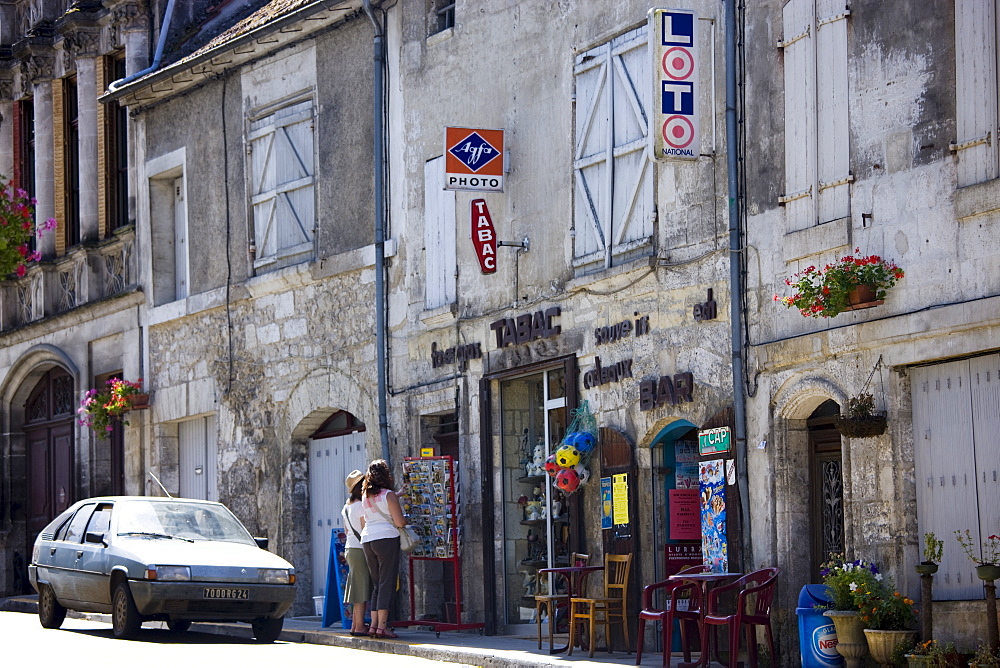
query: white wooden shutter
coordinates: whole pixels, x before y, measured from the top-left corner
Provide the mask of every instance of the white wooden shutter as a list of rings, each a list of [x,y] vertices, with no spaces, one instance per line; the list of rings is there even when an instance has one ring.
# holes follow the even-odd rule
[[[843,0],[817,0],[816,42],[817,58],[816,62],[817,110],[816,126],[818,185],[817,211],[819,224],[850,216],[850,195],[848,74],[847,19]]]
[[[647,140],[651,74],[648,54],[647,31],[645,26],[613,40],[611,53],[612,63],[614,137],[612,152],[614,162],[613,177],[612,225],[611,234],[614,253],[627,252],[634,244],[647,241],[652,236],[652,163],[649,157]]]
[[[575,243],[574,254],[575,258],[583,258],[606,251],[606,229],[610,227],[611,198],[610,193],[611,165],[609,159],[612,145],[610,65],[611,43],[597,47],[577,57],[575,66],[576,104],[576,146],[574,157],[575,191],[574,202]]]
[[[960,187],[991,180],[998,177],[998,98],[997,75],[998,64],[997,41],[997,8],[995,0],[955,0],[957,142],[953,147],[958,156],[957,179]]]
[[[784,88],[785,138],[785,192],[781,199],[784,205],[788,231],[803,229],[815,225],[814,188],[816,161],[816,144],[815,79],[813,67],[814,18],[812,0],[791,0],[784,6],[782,15],[783,33]]]
[[[424,170],[425,302],[426,309],[431,309],[455,302],[457,297],[456,280],[456,192],[444,190],[444,156],[426,162]]]
[[[970,385],[972,397],[972,426],[974,435],[980,532],[983,537],[1000,533],[1000,448],[1000,353],[970,360]]]
[[[173,180],[174,200],[174,253],[175,299],[182,299],[188,297],[188,238],[185,196],[185,186],[183,176]]]
[[[975,599],[983,596],[982,583],[974,575],[974,565],[963,553],[954,538],[953,530],[969,528],[977,545],[980,537],[980,526],[976,474],[973,416],[970,409],[972,397],[969,360],[915,368],[911,376],[918,530],[921,536],[927,532],[933,532],[946,543],[942,564],[935,579],[935,598],[945,600]]]
[[[574,257],[583,262],[602,261],[607,267],[612,264],[613,254],[626,253],[649,240],[653,233],[652,167],[649,160],[647,141],[650,69],[647,48],[647,28],[643,26],[577,57],[575,66],[576,82],[575,210],[574,215],[576,233]]]
[[[312,101],[305,101],[290,106],[251,123],[249,138],[253,181],[252,200],[258,263],[272,261],[276,258],[311,251],[314,234],[315,218],[314,174],[315,169]]]

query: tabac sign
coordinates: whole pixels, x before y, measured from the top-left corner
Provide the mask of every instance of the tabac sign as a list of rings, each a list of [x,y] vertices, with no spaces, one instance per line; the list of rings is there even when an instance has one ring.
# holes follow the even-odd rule
[[[700,150],[699,125],[697,111],[699,91],[697,87],[698,69],[696,31],[698,18],[694,12],[682,10],[651,9],[649,15],[650,52],[652,59],[654,93],[649,133],[654,159],[663,161],[698,159]]]
[[[495,192],[503,192],[504,142],[504,129],[478,129],[447,127],[445,131],[445,190],[465,190]]]
[[[474,199],[471,203],[471,232],[473,242],[480,265],[483,274],[491,274],[496,272],[496,261],[497,237],[485,199]]]

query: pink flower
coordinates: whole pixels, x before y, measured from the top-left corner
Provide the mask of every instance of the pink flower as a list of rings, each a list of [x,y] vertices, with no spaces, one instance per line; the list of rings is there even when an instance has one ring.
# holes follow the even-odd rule
[[[25,265],[21,264],[16,268],[16,273],[18,277],[23,277],[26,273],[26,269]]]

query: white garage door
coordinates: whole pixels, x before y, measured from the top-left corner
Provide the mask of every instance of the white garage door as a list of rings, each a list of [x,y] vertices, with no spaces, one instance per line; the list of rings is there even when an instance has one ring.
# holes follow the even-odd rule
[[[915,456],[918,524],[921,540],[925,532],[934,532],[945,544],[943,561],[934,581],[934,598],[949,600],[980,599],[984,597],[982,583],[975,575],[973,562],[964,554],[955,537],[954,531],[969,529],[976,546],[986,536],[1000,534],[1000,375],[1000,353],[960,361],[915,368],[912,373],[913,432]]]
[[[363,472],[367,469],[368,461],[365,445],[365,431],[339,436],[311,440],[309,470],[312,537],[312,583],[313,596],[325,595],[331,531],[334,527],[341,527],[343,523],[340,512],[347,498],[345,483],[347,474],[356,469]]]

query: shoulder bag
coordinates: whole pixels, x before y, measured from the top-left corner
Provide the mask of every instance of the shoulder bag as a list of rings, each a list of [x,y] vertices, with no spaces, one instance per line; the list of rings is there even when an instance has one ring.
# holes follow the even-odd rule
[[[400,549],[404,552],[410,553],[415,550],[420,542],[419,538],[414,530],[411,526],[407,525],[402,527],[396,527],[399,534],[400,544]],[[393,521],[389,516],[376,506],[373,501],[372,507],[392,525],[395,526]]]

